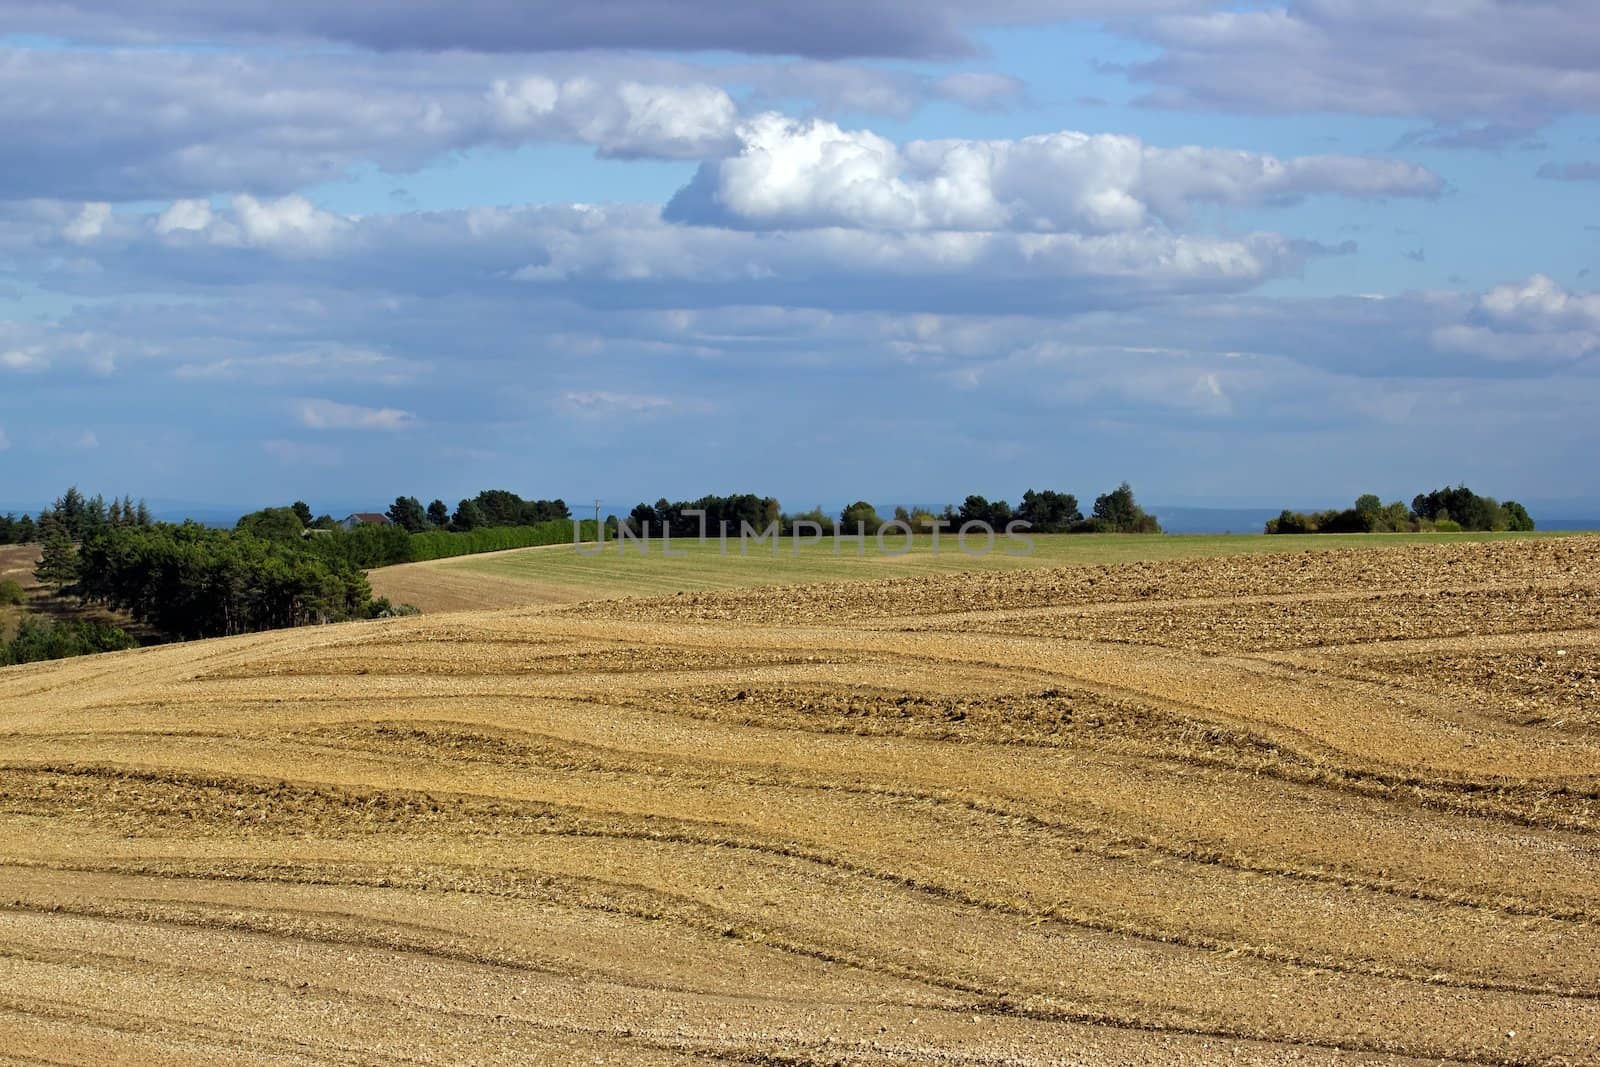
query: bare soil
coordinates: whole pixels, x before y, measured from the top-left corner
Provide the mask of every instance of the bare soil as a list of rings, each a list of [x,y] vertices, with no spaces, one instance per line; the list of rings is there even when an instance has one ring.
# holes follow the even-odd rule
[[[959,575],[713,593],[347,624],[0,670],[0,1051],[21,1061],[918,1064],[1600,1063],[1600,538],[1571,538]]]

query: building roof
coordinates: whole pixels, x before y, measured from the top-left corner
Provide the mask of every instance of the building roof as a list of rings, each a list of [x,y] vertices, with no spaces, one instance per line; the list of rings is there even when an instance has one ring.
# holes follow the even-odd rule
[[[353,513],[344,520],[348,522],[355,522],[372,525],[387,525],[391,522],[386,515],[379,513]]]

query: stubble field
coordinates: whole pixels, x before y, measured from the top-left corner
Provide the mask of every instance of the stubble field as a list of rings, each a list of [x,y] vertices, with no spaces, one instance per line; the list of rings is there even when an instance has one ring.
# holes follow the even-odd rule
[[[1268,535],[1256,534],[1190,535],[1069,534],[1031,535],[1029,547],[998,534],[991,546],[976,532],[963,543],[947,531],[937,544],[925,534],[906,541],[890,533],[881,544],[871,535],[860,545],[848,539],[783,538],[741,545],[740,538],[672,541],[651,540],[642,554],[633,542],[623,551],[615,541],[577,551],[571,544],[536,547],[385,567],[369,572],[374,592],[396,603],[410,603],[428,613],[574,602],[587,599],[794,584],[852,581],[973,572],[986,573],[1061,567],[1419,544],[1464,544],[1565,534],[1467,533]]]
[[[0,1053],[25,1062],[1019,1064],[1596,1063],[1600,1049],[1600,538],[1577,537],[1005,571],[740,590],[397,620],[269,634],[0,671]]]

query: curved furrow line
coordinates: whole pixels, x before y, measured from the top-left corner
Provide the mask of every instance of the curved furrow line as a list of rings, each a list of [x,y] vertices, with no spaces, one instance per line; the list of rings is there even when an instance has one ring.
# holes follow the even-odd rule
[[[573,742],[548,734],[508,729],[507,734],[541,740],[543,746],[502,754],[433,748],[426,757],[437,762],[485,763],[517,770],[527,766],[623,773],[691,785],[732,782],[756,787],[771,786],[820,793],[832,792],[949,807],[1019,823],[1052,833],[1072,835],[1071,847],[1108,859],[1122,859],[1130,848],[1203,867],[1214,867],[1437,904],[1445,907],[1489,911],[1509,916],[1589,924],[1600,923],[1600,908],[1551,909],[1505,895],[1489,896],[1422,881],[1377,878],[1362,870],[1319,866],[1294,867],[1203,844],[1180,843],[1079,814],[1075,819],[1054,818],[998,794],[927,789],[804,773],[782,773],[765,766],[719,763],[714,771],[673,770],[664,764],[693,768],[689,760]],[[354,739],[347,745],[324,741],[308,747],[418,758],[416,753],[382,745],[365,746]],[[417,728],[451,726],[469,730],[474,724],[424,720],[388,720],[384,725],[398,727],[409,722]]]
[[[586,970],[464,945],[458,931],[329,911],[318,915],[296,909],[189,900],[173,901],[149,897],[116,905],[91,903],[55,904],[0,903],[0,913],[77,917],[130,925],[244,933],[292,943],[368,949],[447,962],[477,965],[554,979],[595,979],[637,990],[688,996],[706,995],[706,990],[683,984],[638,981],[607,971]],[[734,913],[720,916],[691,899],[607,879],[544,875],[535,885],[519,883],[515,892],[482,886],[446,887],[419,878],[409,885],[427,892],[543,903],[649,921],[669,921],[712,942],[741,935],[728,933]],[[50,871],[129,874],[152,879],[177,878],[223,885],[249,881],[261,884],[393,889],[393,877],[284,877],[282,871],[255,879],[243,874],[224,875],[198,870],[191,872],[153,871],[129,865],[53,865]],[[814,951],[762,938],[760,947],[928,986],[951,994],[974,995],[984,991],[956,987],[932,974],[862,965],[818,948]],[[913,1009],[934,1007],[925,1001],[883,999],[869,995],[814,1003],[838,1006],[875,1006]],[[611,900],[548,891],[552,882],[613,892]],[[626,894],[683,905],[677,909],[625,903]],[[951,1007],[954,1011],[987,1010],[992,993]],[[219,965],[188,970],[221,979],[234,973]],[[781,1002],[781,998],[756,992],[740,995],[754,1001]],[[11,950],[0,940],[0,957]]]
[[[622,813],[604,808],[544,803],[536,805],[479,794],[417,794],[398,789],[361,794],[321,785],[312,794],[371,812],[376,804],[391,820],[447,802],[475,802],[498,821],[521,818],[517,830],[542,836],[676,843],[699,848],[732,849],[806,862],[964,905],[1032,920],[1047,920],[1078,929],[1203,952],[1228,952],[1285,965],[1433,985],[1496,992],[1540,993],[1571,999],[1592,999],[1597,992],[1542,983],[1484,980],[1430,969],[1420,969],[1259,944],[1246,944],[1191,929],[1159,928],[1078,906],[1043,906],[975,893],[933,878],[889,869],[787,839],[755,837],[742,825]],[[256,785],[258,793],[283,793],[283,786],[221,777],[201,778],[206,787]],[[149,772],[130,772],[125,777],[162,782],[185,781],[187,776]]]
[[[0,1014],[9,1013],[68,1025],[87,1026],[133,1036],[151,1036],[168,1033],[186,1034],[212,1048],[219,1045],[237,1051],[248,1051],[257,1056],[275,1055],[289,1058],[298,1063],[323,1063],[331,1067],[359,1063],[380,1067],[385,1061],[363,1056],[359,1047],[338,1048],[323,1054],[313,1051],[303,1039],[264,1037],[249,1031],[206,1023],[189,1015],[146,1016],[131,1011],[103,1008],[91,1009],[82,1005],[65,1005],[60,1001],[8,991],[0,992]],[[0,958],[19,958],[14,954],[0,947]],[[73,1060],[39,1059],[42,1063],[59,1064]],[[411,1059],[402,1062],[422,1063],[426,1061]],[[37,956],[21,958],[43,959]]]
[[[697,901],[651,888],[597,878],[570,880],[607,889],[623,889],[633,896],[665,902],[668,907],[652,907],[620,899],[578,901],[577,906],[601,912],[651,920],[665,920],[711,935],[751,940],[765,948],[835,966],[841,966],[934,987],[972,999],[944,1010],[1012,1016],[1045,1022],[1067,1022],[1156,1034],[1254,1041],[1300,1048],[1363,1053],[1391,1053],[1401,1051],[1395,1044],[1331,1039],[1315,1040],[1201,1023],[1180,1024],[1151,1021],[1134,1014],[1066,1003],[1049,990],[996,990],[981,984],[878,957],[794,938],[771,930],[728,931],[715,916],[697,921],[692,915],[707,910]],[[289,941],[301,939],[276,929],[261,930],[240,919],[217,924],[189,922],[170,916],[141,919],[54,907],[39,914],[66,914],[161,926],[191,927],[207,930],[236,930]],[[183,968],[104,951],[91,954],[123,968],[140,968],[187,975],[198,973],[220,980],[235,976],[224,968]],[[1433,1055],[1463,1063],[1508,1064],[1534,1063],[1518,1059],[1464,1057],[1439,1049]],[[356,939],[338,939],[334,944],[389,949],[386,945],[365,945]],[[491,960],[464,960],[499,967],[524,968]],[[357,879],[314,884],[372,885]],[[0,943],[0,957],[16,954],[14,947]],[[493,896],[494,889],[478,888],[466,892]],[[422,950],[421,955],[441,955],[431,950]],[[0,907],[0,913],[18,909]],[[678,992],[651,987],[652,991]]]
[[[1145,746],[1136,755],[1164,763],[1259,774],[1287,783],[1365,797],[1400,806],[1509,822],[1517,825],[1585,833],[1600,830],[1600,775],[1578,780],[1594,784],[1571,784],[1571,778],[1535,783],[1525,778],[1484,779],[1432,777],[1365,767],[1336,758],[1350,755],[1290,728],[1273,726],[1269,733],[1260,729],[1264,724],[1153,696],[1143,690],[1084,685],[1073,679],[1083,693],[1112,699],[1161,717],[1173,729],[1164,734],[1134,732],[1115,736],[1115,741]],[[797,722],[794,718],[757,720],[719,715],[692,704],[667,707],[648,701],[646,692],[562,696],[566,700],[700,720],[840,736],[859,735],[860,729]],[[963,736],[935,737],[894,731],[895,719],[881,720],[886,734],[924,739],[1021,745],[1047,749],[1064,747],[1059,740],[1047,738]],[[1207,751],[1172,751],[1174,733],[1198,734],[1209,745]],[[1551,810],[1551,800],[1567,803],[1568,808]],[[1287,743],[1283,735],[1290,735],[1299,745]],[[1229,751],[1258,757],[1229,756]]]

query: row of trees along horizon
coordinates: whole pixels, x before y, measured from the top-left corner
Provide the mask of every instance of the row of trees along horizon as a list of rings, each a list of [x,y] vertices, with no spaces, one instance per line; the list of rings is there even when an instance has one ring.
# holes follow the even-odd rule
[[[315,517],[305,502],[248,513],[230,530],[154,521],[144,501],[84,495],[74,486],[36,517],[0,515],[0,543],[41,543],[36,576],[60,595],[123,612],[163,639],[181,640],[414,612],[373,596],[364,571],[377,567],[499,550],[561,543],[575,538],[570,509],[562,500],[527,500],[508,490],[486,490],[450,509],[439,499],[424,507],[416,497],[398,497],[386,513],[391,523],[343,529],[330,515]],[[742,494],[638,505],[625,517],[604,519],[608,537],[625,525],[631,532],[692,538],[705,531],[778,528],[791,535],[801,523],[873,533],[892,520],[921,533],[981,521],[1000,531],[1013,521],[1024,521],[1037,533],[1160,533],[1160,524],[1138,504],[1129,484],[1098,496],[1087,516],[1072,493],[1029,489],[1016,507],[976,495],[942,509],[896,507],[887,520],[867,501],[855,501],[834,518],[818,508],[788,515],[770,495]],[[1532,531],[1535,523],[1520,503],[1496,501],[1458,485],[1418,495],[1409,508],[1368,494],[1349,509],[1307,513],[1286,511],[1266,525],[1267,534],[1483,530]],[[23,655],[31,657],[123,647],[132,640],[117,628],[30,620],[27,631],[0,649],[0,665]],[[601,533],[593,519],[580,521],[575,537],[591,542]]]
[[[316,518],[304,501],[245,514],[230,531],[189,522],[156,522],[143,501],[87,496],[73,486],[36,517],[0,516],[0,543],[41,543],[36,577],[59,595],[127,614],[155,637],[183,640],[413,612],[373,596],[364,571],[386,565],[597,538],[600,532],[592,518],[574,525],[563,500],[527,500],[508,490],[486,490],[450,509],[439,499],[424,507],[416,497],[399,497],[387,512],[390,524],[343,527],[327,514]],[[1029,521],[1038,532],[1159,532],[1159,524],[1140,508],[1127,484],[1099,497],[1087,518],[1072,494],[1028,490],[1018,508],[975,495],[941,510],[896,508],[893,517],[919,531],[983,520],[1000,530],[1013,520]],[[819,509],[790,515],[771,496],[736,494],[638,506],[626,517],[607,516],[608,535],[625,524],[633,531],[693,537],[702,529],[694,511],[705,511],[708,529],[745,522],[762,531],[776,523],[785,534],[806,522],[828,529],[834,520]],[[0,652],[0,664],[126,647],[134,640],[113,625],[31,620]],[[842,528],[875,531],[885,522],[868,502],[857,501],[837,516]]]
[[[1265,534],[1436,532],[1533,532],[1536,525],[1526,508],[1516,501],[1497,502],[1494,498],[1476,494],[1463,484],[1416,495],[1409,507],[1400,501],[1384,504],[1375,493],[1359,497],[1352,508],[1306,513],[1287,510],[1265,524]]]

